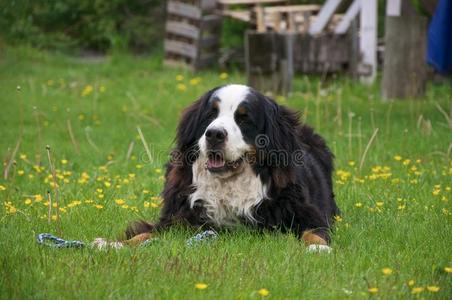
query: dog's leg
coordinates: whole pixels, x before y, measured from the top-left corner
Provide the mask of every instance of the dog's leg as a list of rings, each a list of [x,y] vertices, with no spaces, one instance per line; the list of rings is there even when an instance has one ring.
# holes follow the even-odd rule
[[[308,252],[331,252],[331,247],[329,247],[327,241],[322,237],[318,234],[315,233],[314,230],[306,230],[308,231],[304,231],[301,237],[302,240],[307,247]]]

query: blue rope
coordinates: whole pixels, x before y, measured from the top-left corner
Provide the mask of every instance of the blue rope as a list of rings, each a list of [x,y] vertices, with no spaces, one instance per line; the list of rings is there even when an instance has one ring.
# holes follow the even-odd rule
[[[49,233],[42,233],[37,235],[36,239],[38,243],[44,245],[55,248],[82,248],[86,245],[82,241],[74,240],[68,240],[68,241],[57,237]]]
[[[191,238],[186,241],[186,245],[189,246],[193,246],[202,242],[211,241],[217,238],[219,236],[218,235],[215,231],[211,230],[207,230],[203,232],[198,234],[197,234]]]
[[[77,240],[65,240],[49,233],[42,233],[37,235],[36,239],[38,244],[39,244],[55,248],[82,248],[86,246],[84,242]],[[219,236],[215,231],[211,230],[207,230],[197,234],[186,241],[186,245],[191,247],[202,242],[210,241],[215,239]],[[147,246],[153,244],[157,239],[148,239],[141,244],[141,246]]]

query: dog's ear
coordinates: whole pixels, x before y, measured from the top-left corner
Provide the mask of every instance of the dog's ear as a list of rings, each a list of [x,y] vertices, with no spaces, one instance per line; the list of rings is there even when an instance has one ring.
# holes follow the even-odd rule
[[[280,105],[267,97],[265,106],[269,106],[266,110],[266,123],[264,131],[265,133],[264,138],[266,138],[264,150],[266,157],[265,161],[270,168],[273,184],[280,189],[295,181],[295,165],[297,162],[293,160],[299,159],[298,156],[302,155],[300,147],[300,141],[297,133],[300,127],[299,117],[299,113]]]
[[[209,99],[218,88],[214,88],[203,95],[196,101],[182,112],[182,115],[178,126],[177,131],[176,141],[178,150],[183,152],[194,147],[200,137],[204,133],[201,127],[203,111],[204,111]]]

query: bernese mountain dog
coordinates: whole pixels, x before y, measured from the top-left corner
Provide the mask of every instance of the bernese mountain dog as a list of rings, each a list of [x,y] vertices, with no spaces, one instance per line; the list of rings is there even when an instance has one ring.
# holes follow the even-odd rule
[[[140,234],[157,232],[177,223],[197,227],[220,228],[243,224],[260,229],[290,231],[298,236],[312,249],[329,250],[330,230],[334,215],[340,213],[334,198],[332,183],[333,156],[322,137],[315,133],[311,127],[300,123],[299,114],[279,104],[255,90],[245,85],[231,84],[212,89],[184,111],[177,129],[176,146],[166,167],[165,183],[163,193],[163,206],[159,221],[155,224],[139,221],[130,225],[126,231],[128,240]]]

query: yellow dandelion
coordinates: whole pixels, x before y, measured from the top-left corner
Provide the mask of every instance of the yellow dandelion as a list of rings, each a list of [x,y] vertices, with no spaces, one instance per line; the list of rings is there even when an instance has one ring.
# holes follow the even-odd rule
[[[269,290],[265,288],[262,288],[258,290],[258,294],[263,297],[265,297],[269,295],[270,294]]]
[[[100,209],[104,208],[104,206],[99,204],[97,204],[93,206],[96,207],[94,208]]]
[[[356,162],[355,164],[355,161],[350,161],[349,160],[348,165],[352,167],[355,166]]]
[[[31,205],[32,204],[32,200],[28,198],[23,202],[27,205]]]
[[[393,270],[390,268],[384,268],[383,267],[382,272],[384,275],[389,275],[393,274]]]
[[[125,204],[121,206],[121,207],[125,209],[129,208],[129,205]]]
[[[110,186],[111,188],[111,183],[109,181],[105,181],[104,183],[105,187],[109,188]]]
[[[395,159],[393,160],[400,161],[402,160],[402,157],[399,155],[395,155],[393,158]]]
[[[139,164],[138,165],[137,163],[136,168],[139,169],[143,168],[143,165]]]
[[[25,172],[23,171],[25,170],[18,170],[17,174],[20,176],[23,176]]]
[[[341,216],[337,215],[335,215],[334,218],[334,220],[338,222],[342,222],[343,220]]]
[[[2,185],[0,185],[0,191],[5,191],[6,189],[6,187]]]
[[[445,267],[444,270],[446,273],[452,273],[452,267]]]
[[[102,85],[99,87],[99,91],[102,93],[106,91],[106,87]]]
[[[359,208],[363,206],[364,205],[360,202],[356,202],[358,203],[355,203],[355,207]]]
[[[220,72],[219,78],[223,80],[226,80],[228,77],[228,73],[224,72],[222,72],[221,74]]]
[[[130,178],[135,178],[135,174],[133,173],[129,173],[128,176]]]
[[[378,293],[378,288],[376,287],[372,287],[368,289],[368,292],[372,294],[374,294]]]
[[[409,280],[407,284],[409,285],[407,286],[411,286],[410,287],[414,285],[415,283],[415,281],[413,280]]]
[[[143,204],[145,208],[148,208],[150,206],[150,202],[146,201],[143,203]]]
[[[157,168],[153,171],[156,171],[154,172],[158,174],[162,173],[162,169],[161,168]]]
[[[404,164],[402,165],[406,165],[405,166],[410,164],[411,160],[410,159],[405,159],[402,163]]]
[[[94,89],[92,85],[86,85],[83,90],[81,95],[84,97],[88,96],[92,93]]]
[[[376,204],[377,207],[382,207],[384,204],[385,203],[381,201],[377,201]]]
[[[184,80],[184,76],[180,74],[179,73],[176,77],[176,81],[183,81]]]
[[[146,189],[145,188],[142,192],[144,193],[142,194],[149,194],[150,191]]]
[[[25,160],[27,159],[27,155],[22,153],[19,155],[20,159]]]
[[[436,293],[437,292],[441,289],[440,288],[439,286],[427,286],[427,290],[430,292]]]
[[[411,293],[414,294],[418,294],[424,291],[424,287],[414,287],[413,289],[412,287]]]
[[[153,208],[157,208],[160,206],[158,204],[154,203],[150,203],[150,206]]]
[[[124,205],[125,203],[126,202],[122,199],[116,199],[115,202],[117,205]]]
[[[34,194],[34,198],[35,202],[41,202],[43,200],[43,196],[39,194],[35,195]]]
[[[181,91],[183,91],[181,92],[186,91],[187,87],[185,84],[181,83],[177,84],[177,90]]]
[[[85,115],[83,114],[79,114],[78,117],[79,120],[82,121],[85,119]]]
[[[207,288],[208,286],[207,284],[203,283],[196,283],[195,286],[196,289],[203,290]]]
[[[62,159],[61,162],[61,164],[66,165],[68,162],[68,160],[64,159]]]

